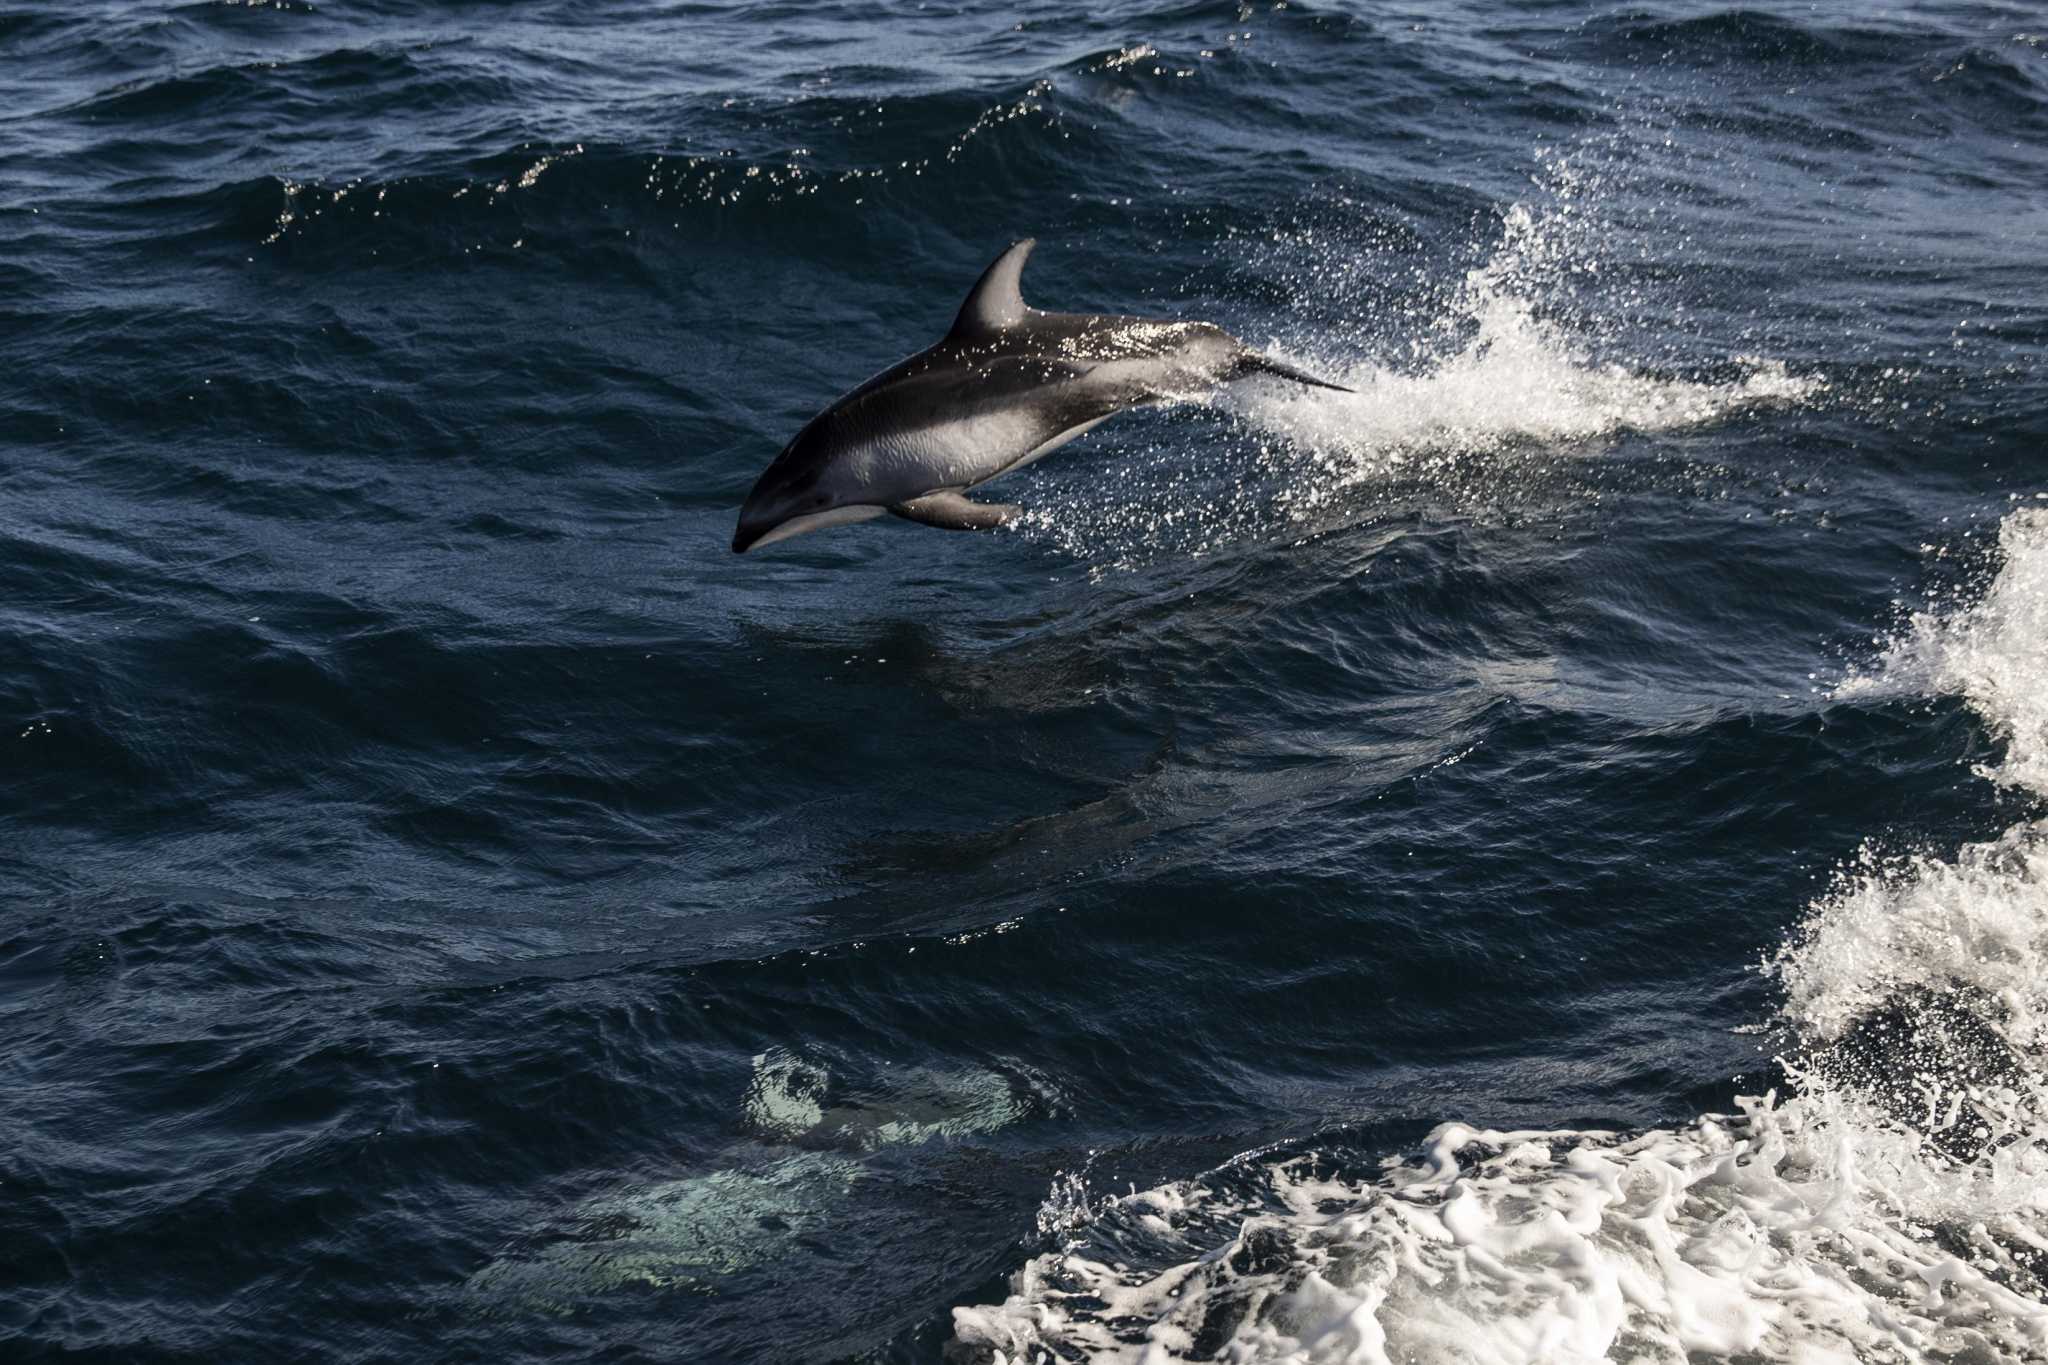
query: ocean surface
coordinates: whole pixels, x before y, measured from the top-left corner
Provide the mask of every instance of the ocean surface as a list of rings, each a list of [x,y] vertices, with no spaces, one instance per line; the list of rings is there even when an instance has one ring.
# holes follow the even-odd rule
[[[10,1361],[1368,1362],[2041,1362],[2048,1338],[2048,9],[2031,4],[1105,3],[57,3],[0,0],[0,1356]],[[733,556],[737,504],[784,441],[838,393],[939,336],[983,265],[1027,234],[1035,305],[1210,320],[1357,393],[1257,381],[1120,418],[990,490],[1027,515],[983,536],[881,520]]]

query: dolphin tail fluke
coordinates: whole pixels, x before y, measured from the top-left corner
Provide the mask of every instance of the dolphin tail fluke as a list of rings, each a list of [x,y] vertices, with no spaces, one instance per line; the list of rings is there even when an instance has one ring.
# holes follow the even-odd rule
[[[1254,351],[1247,350],[1240,355],[1230,378],[1251,374],[1266,374],[1303,384],[1348,393],[1356,393],[1354,389],[1325,380],[1277,359]]]

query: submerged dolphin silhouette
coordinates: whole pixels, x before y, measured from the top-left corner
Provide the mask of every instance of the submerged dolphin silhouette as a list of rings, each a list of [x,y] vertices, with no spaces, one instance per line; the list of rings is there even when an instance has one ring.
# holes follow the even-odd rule
[[[1190,395],[1227,379],[1257,372],[1351,393],[1255,351],[1213,324],[1108,315],[1048,313],[1025,305],[1019,279],[1035,240],[1025,238],[1000,255],[969,293],[949,333],[938,343],[870,379],[810,420],[762,474],[743,504],[731,548],[737,553],[803,533],[890,513],[945,530],[989,529],[1018,514],[1015,506],[973,502],[963,492],[1028,464],[1126,408]]]

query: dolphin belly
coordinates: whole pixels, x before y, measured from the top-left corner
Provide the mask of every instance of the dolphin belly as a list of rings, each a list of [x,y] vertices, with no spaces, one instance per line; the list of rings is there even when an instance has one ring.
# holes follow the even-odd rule
[[[1092,418],[1078,428],[1064,419],[1050,419],[1041,407],[1017,402],[926,426],[872,448],[861,472],[868,484],[901,494],[890,501],[903,501],[935,490],[973,487],[997,477],[1044,453],[1101,418]]]
[[[1116,414],[1112,412],[1096,416],[1072,426],[1035,446],[1020,457],[972,486],[976,486],[1020,469],[1083,435]]]

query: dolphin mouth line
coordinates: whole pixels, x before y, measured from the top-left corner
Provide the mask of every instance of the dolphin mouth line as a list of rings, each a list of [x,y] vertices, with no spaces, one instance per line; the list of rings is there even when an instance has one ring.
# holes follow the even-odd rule
[[[739,554],[789,538],[830,527],[863,521],[884,515],[887,509],[878,504],[844,504],[818,512],[799,514],[765,526],[749,526],[744,522],[736,529],[732,544],[733,553]]]

